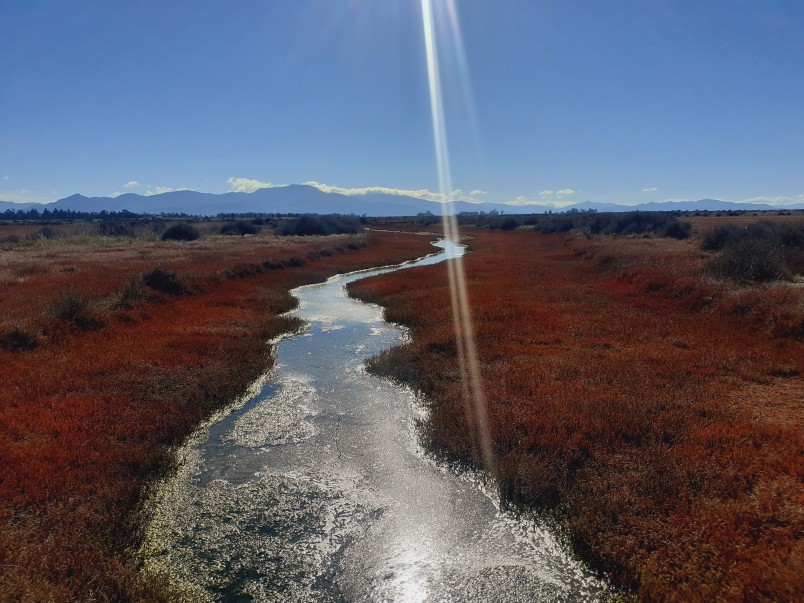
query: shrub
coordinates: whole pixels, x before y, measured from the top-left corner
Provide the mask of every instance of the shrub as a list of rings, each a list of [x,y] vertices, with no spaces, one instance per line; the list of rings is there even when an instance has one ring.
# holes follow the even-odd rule
[[[321,216],[306,215],[298,218],[286,221],[278,230],[276,233],[282,236],[306,236],[340,234],[355,234],[360,231],[360,224],[358,219],[349,217]]]
[[[136,234],[130,223],[117,221],[103,221],[98,224],[98,232],[101,236],[114,237],[134,237]]]
[[[228,279],[243,278],[247,278],[251,276],[265,272],[268,268],[264,265],[253,263],[242,263],[223,269],[220,273],[223,277]]]
[[[640,211],[619,213],[606,213],[571,211],[566,213],[541,215],[528,219],[527,223],[533,225],[536,231],[545,234],[569,231],[575,229],[581,230],[588,236],[602,234],[611,235],[654,236],[687,239],[691,232],[691,224],[677,220],[677,216],[666,212],[644,212]]]
[[[186,289],[176,273],[160,267],[158,267],[142,274],[142,281],[146,286],[158,292],[175,295],[180,295],[186,293]]]
[[[200,239],[200,233],[195,227],[187,223],[179,223],[168,228],[162,235],[162,240],[173,240],[190,241]]]
[[[675,238],[681,240],[689,238],[692,228],[690,223],[676,220],[664,225],[659,231],[659,235],[663,237]]]
[[[38,231],[37,236],[38,238],[47,239],[52,239],[57,238],[60,236],[58,231],[56,229],[49,226],[45,226]]]
[[[51,314],[57,319],[74,326],[86,330],[99,328],[102,324],[89,312],[89,301],[84,297],[75,293],[66,293],[58,297],[51,307]]]
[[[519,227],[521,223],[517,219],[510,217],[506,217],[508,218],[503,219],[499,227],[502,230],[506,231],[513,230]]]
[[[9,351],[14,352],[29,351],[38,348],[38,338],[34,335],[18,327],[14,327],[0,335],[0,347]]]
[[[234,222],[229,222],[220,227],[221,234],[230,235],[238,235],[243,236],[249,234],[257,234],[260,230],[260,228],[251,222],[243,221],[238,221]]]
[[[720,251],[708,264],[709,273],[718,278],[727,278],[757,281],[768,281],[780,279],[789,279],[792,275],[804,272],[804,223],[790,223],[756,222],[742,229],[728,225],[713,230],[705,235],[701,245],[702,249]]]
[[[752,236],[747,233],[728,241],[719,254],[709,264],[709,271],[714,277],[757,281],[767,281],[790,278],[790,274],[783,257],[781,246],[771,238]]]
[[[119,293],[119,306],[125,308],[130,308],[137,302],[146,298],[147,294],[143,287],[143,282],[141,278],[133,277],[124,284]]]
[[[741,232],[739,228],[731,224],[727,224],[713,229],[707,232],[702,239],[701,249],[705,250],[716,251],[721,250],[725,245],[727,241],[733,238]]]
[[[57,318],[66,322],[73,322],[88,308],[88,303],[86,299],[76,294],[69,293],[60,296],[52,306],[52,314]]]

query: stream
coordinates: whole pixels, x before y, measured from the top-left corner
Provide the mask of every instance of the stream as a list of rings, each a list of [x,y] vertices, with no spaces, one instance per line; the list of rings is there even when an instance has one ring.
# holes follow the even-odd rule
[[[277,342],[275,368],[253,387],[252,395],[203,427],[181,451],[179,472],[159,487],[146,537],[147,568],[168,574],[190,601],[407,602],[464,602],[593,601],[608,592],[604,584],[574,559],[549,528],[532,518],[519,518],[500,510],[495,494],[475,476],[458,472],[431,459],[419,445],[415,424],[424,411],[412,391],[365,373],[365,359],[405,340],[404,330],[383,320],[382,308],[348,298],[344,287],[348,282],[393,270],[443,261],[462,254],[464,247],[440,240],[440,253],[400,266],[335,276],[324,283],[301,287],[292,292],[300,301],[294,313],[308,323],[305,331]]]

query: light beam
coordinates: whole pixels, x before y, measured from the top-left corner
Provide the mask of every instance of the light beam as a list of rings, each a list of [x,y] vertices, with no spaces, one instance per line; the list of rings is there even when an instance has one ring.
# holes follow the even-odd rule
[[[469,428],[473,431],[474,444],[485,467],[494,475],[495,469],[492,441],[489,428],[487,407],[482,383],[469,301],[463,261],[461,257],[447,261],[453,320],[456,338],[462,390]],[[452,183],[437,42],[434,20],[433,1],[421,0],[434,141],[440,193],[444,199],[442,206],[442,224],[445,237],[456,242],[460,239],[452,196]],[[459,56],[464,56],[454,3],[450,0],[444,0],[446,4],[452,28],[453,40],[457,40]]]

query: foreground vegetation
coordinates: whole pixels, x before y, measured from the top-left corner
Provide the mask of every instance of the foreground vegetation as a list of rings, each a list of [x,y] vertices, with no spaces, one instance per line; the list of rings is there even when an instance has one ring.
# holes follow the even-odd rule
[[[804,599],[804,460],[804,386],[800,377],[804,368],[804,291],[799,280],[755,284],[739,275],[713,278],[710,265],[721,252],[700,250],[704,233],[723,224],[712,218],[692,219],[694,238],[589,237],[582,231],[543,235],[520,229],[513,232],[469,230],[471,252],[465,262],[502,499],[548,511],[564,526],[574,548],[596,568],[646,601],[791,601]],[[373,359],[369,369],[408,384],[420,391],[430,410],[422,436],[434,454],[469,466],[477,462],[473,420],[465,415],[444,264],[375,277],[350,284],[351,295],[386,306],[386,318],[410,327],[413,340]]]
[[[0,601],[171,601],[167,586],[142,575],[136,554],[143,518],[139,509],[151,483],[171,467],[172,451],[205,417],[238,397],[272,362],[267,340],[298,327],[297,321],[279,315],[295,305],[287,290],[340,272],[405,260],[431,251],[426,239],[407,234],[378,233],[324,237],[273,237],[263,232],[246,237],[221,234],[223,222],[193,223],[200,232],[198,240],[160,240],[171,224],[119,223],[148,231],[147,236],[87,234],[70,230],[81,226],[29,224],[0,227],[0,237],[9,243],[0,263],[0,549]],[[119,224],[95,223],[91,228],[115,230]],[[44,228],[53,228],[52,236],[28,237]]]

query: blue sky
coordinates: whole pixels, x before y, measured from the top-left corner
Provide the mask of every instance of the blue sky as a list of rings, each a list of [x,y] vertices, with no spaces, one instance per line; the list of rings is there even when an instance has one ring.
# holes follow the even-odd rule
[[[184,188],[210,192],[250,189],[259,185],[316,182],[329,191],[380,187],[394,190],[437,191],[420,0],[125,1],[0,0],[0,200],[51,201],[77,192],[90,196]],[[784,0],[457,0],[466,67],[463,73],[442,19],[438,24],[453,183],[463,197],[499,202],[640,202],[711,197],[735,201],[759,198],[780,202],[804,201],[804,1]]]

